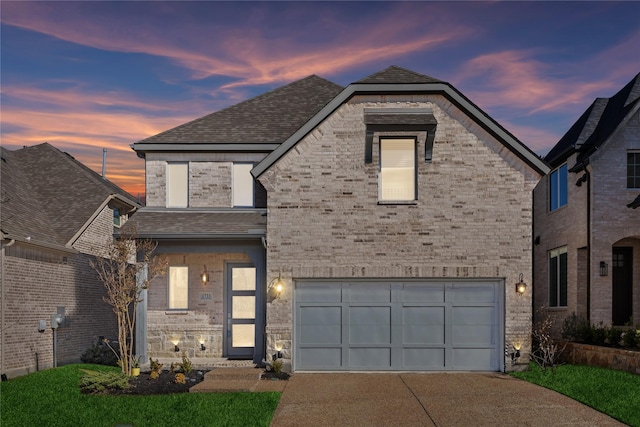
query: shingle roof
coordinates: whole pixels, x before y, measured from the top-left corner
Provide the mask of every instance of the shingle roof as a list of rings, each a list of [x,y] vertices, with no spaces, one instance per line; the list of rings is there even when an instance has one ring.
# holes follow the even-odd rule
[[[629,113],[640,101],[640,72],[633,79],[611,98],[599,98],[594,101],[545,157],[545,161],[555,167],[562,163],[575,151],[580,151],[576,162],[579,169],[583,164],[588,163],[589,156],[601,145],[607,140]]]
[[[427,83],[442,82],[442,81],[429,76],[399,67],[394,65],[364,78],[355,83],[375,84],[377,83],[384,84],[404,84]]]
[[[67,154],[46,143],[13,151],[2,149],[2,188],[1,227],[3,234],[19,238],[31,237],[33,243],[39,242],[52,245],[65,246],[106,201],[112,195],[116,195],[122,203],[133,207],[139,205],[135,198]]]
[[[336,84],[315,75],[307,77],[224,109],[197,119],[136,143],[136,149],[144,149],[144,144],[221,144],[258,143],[267,144],[280,143],[284,141],[339,93],[343,88]]]
[[[260,238],[266,234],[266,210],[262,209],[193,209],[183,209],[142,208],[126,223],[125,227],[132,226],[136,228],[137,235],[144,238],[239,238]]]

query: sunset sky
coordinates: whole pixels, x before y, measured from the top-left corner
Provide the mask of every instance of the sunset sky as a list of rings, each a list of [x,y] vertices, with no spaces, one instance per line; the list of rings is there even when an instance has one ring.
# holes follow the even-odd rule
[[[100,173],[103,148],[107,148],[107,177],[134,195],[144,192],[144,164],[131,149],[129,144],[314,73],[343,86],[394,64],[449,82],[537,153],[545,154],[596,97],[610,97],[640,71],[640,2],[136,2],[15,2],[1,1],[1,145],[11,149],[48,142]]]

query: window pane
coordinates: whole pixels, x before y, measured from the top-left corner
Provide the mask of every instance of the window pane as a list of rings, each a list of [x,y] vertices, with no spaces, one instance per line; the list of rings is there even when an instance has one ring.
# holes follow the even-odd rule
[[[254,205],[253,184],[253,178],[250,172],[253,167],[252,164],[239,163],[237,164],[233,164],[233,179],[232,183],[233,201],[233,206],[240,206],[251,207]]]
[[[565,206],[567,203],[567,197],[568,185],[567,187],[568,179],[568,171],[566,163],[559,170],[559,176],[558,180],[559,188],[558,192],[559,194],[559,207]]]
[[[558,171],[551,172],[550,181],[550,210],[552,211],[558,208]]]
[[[559,276],[558,280],[559,284],[559,306],[567,306],[567,254],[566,252],[559,255]]]
[[[238,267],[232,268],[232,291],[250,291],[256,289],[256,269],[253,267],[248,267],[244,268]]]
[[[398,201],[403,200],[415,200],[415,139],[381,139],[380,162],[380,200]]]
[[[558,297],[557,299],[558,291],[558,284],[557,277],[558,267],[557,260],[558,260],[557,256],[552,256],[549,261],[549,304],[552,308],[558,306]]]
[[[255,296],[232,296],[232,311],[234,319],[254,319],[256,310],[255,309]]]
[[[167,164],[166,205],[168,207],[188,207],[188,163],[169,163]]]
[[[254,347],[255,339],[255,326],[252,324],[233,324],[232,327],[232,347]]]
[[[188,309],[188,267],[184,266],[176,267],[171,266],[169,274],[169,309]]]
[[[640,153],[627,153],[627,188],[640,188]]]

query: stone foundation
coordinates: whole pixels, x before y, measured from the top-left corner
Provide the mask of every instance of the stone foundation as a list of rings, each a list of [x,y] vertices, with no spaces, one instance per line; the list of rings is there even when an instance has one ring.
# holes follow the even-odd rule
[[[619,348],[612,348],[571,342],[567,342],[565,350],[563,354],[563,360],[568,363],[609,368],[617,370],[625,371],[640,375],[640,351],[632,351]]]

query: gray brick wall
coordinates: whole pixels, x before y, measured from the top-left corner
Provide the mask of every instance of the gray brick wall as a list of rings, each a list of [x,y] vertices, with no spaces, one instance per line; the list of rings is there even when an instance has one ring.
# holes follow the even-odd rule
[[[640,316],[640,260],[640,219],[637,211],[626,207],[638,194],[639,189],[626,189],[626,154],[628,150],[640,150],[640,119],[637,112],[621,129],[590,158],[589,170],[591,175],[591,272],[579,271],[579,266],[586,266],[586,254],[582,254],[587,245],[587,183],[579,187],[574,184],[583,173],[569,173],[567,206],[552,212],[548,212],[548,176],[542,179],[534,191],[534,235],[540,237],[540,244],[535,246],[535,306],[548,306],[548,251],[557,247],[568,246],[568,307],[545,310],[555,321],[555,334],[559,336],[564,318],[574,312],[586,316],[586,282],[588,273],[591,280],[591,323],[611,324],[612,315],[611,289],[612,285],[611,263],[613,246],[629,246],[634,248],[634,297],[633,310],[635,320]],[[605,261],[609,266],[609,276],[599,276],[599,261]],[[566,161],[570,169],[575,164],[575,153]]]
[[[506,344],[528,342],[532,314],[530,288],[524,296],[517,296],[513,288],[521,272],[527,284],[531,284],[532,253],[531,244],[532,210],[532,190],[540,177],[443,97],[431,95],[395,95],[391,96],[357,96],[339,108],[259,179],[268,191],[267,281],[282,274],[289,284],[282,297],[269,304],[267,311],[268,343],[284,345],[285,351],[291,348],[292,302],[292,278],[365,278],[370,277],[409,278],[504,278],[506,285]],[[363,108],[432,108],[438,123],[431,163],[424,163],[424,138],[420,137],[418,147],[418,202],[412,205],[378,205],[378,138],[374,139],[374,158],[371,164],[364,164],[365,126],[363,122]]]

